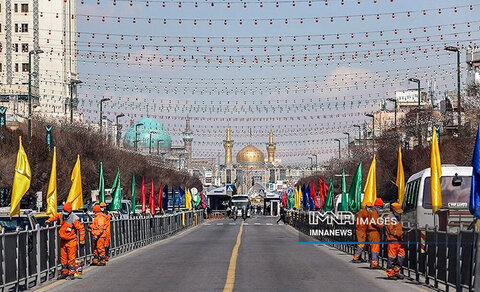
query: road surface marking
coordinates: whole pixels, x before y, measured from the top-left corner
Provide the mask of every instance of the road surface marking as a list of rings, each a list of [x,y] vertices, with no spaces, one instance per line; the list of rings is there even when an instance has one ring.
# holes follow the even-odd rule
[[[235,276],[237,261],[238,253],[241,242],[241,237],[243,230],[243,225],[240,226],[239,233],[238,233],[236,242],[232,251],[232,255],[231,256],[227,274],[226,282],[223,291],[226,292],[232,292],[234,287],[235,280]]]
[[[254,225],[260,225],[262,223],[256,222],[255,221]]]
[[[210,226],[212,224],[208,223],[206,223],[204,224]]]
[[[266,223],[266,225],[274,225],[271,223]]]
[[[229,225],[236,225],[236,223],[231,223],[233,222],[229,223]]]
[[[216,225],[218,226],[219,225],[223,225],[223,223],[217,223]]]
[[[249,225],[249,223],[246,223],[244,221],[242,225]]]

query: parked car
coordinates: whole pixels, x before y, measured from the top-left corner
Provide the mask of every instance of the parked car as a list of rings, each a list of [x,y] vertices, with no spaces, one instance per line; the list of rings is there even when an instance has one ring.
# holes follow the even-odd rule
[[[21,209],[19,215],[14,215],[11,219],[9,214],[10,210],[10,207],[4,207],[0,209],[0,228],[5,230],[5,232],[14,232],[18,229],[19,230],[31,230],[35,228],[37,224],[37,222],[33,214],[31,209]]]

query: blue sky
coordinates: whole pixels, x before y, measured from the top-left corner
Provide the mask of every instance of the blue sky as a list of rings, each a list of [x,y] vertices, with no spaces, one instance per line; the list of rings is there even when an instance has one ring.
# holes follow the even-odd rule
[[[279,159],[292,164],[309,162],[307,156],[317,153],[321,161],[333,156],[336,150],[333,138],[344,137],[343,131],[354,133],[353,124],[364,122],[364,114],[375,110],[383,99],[394,96],[395,90],[409,88],[407,77],[416,76],[425,81],[434,78],[437,84],[437,96],[443,96],[443,91],[455,89],[455,57],[440,49],[444,44],[465,45],[478,43],[480,20],[477,1],[407,0],[398,1],[380,0],[345,1],[343,6],[340,1],[313,1],[311,6],[306,2],[279,1],[279,8],[271,1],[264,1],[261,9],[259,1],[249,1],[246,8],[239,1],[231,1],[230,9],[221,1],[200,1],[196,9],[193,1],[181,3],[166,1],[166,7],[159,1],[149,1],[149,8],[144,1],[123,1],[101,0],[99,6],[93,1],[84,4],[78,3],[78,70],[84,85],[80,90],[82,108],[87,119],[94,121],[98,119],[98,100],[104,96],[112,97],[112,101],[104,107],[109,119],[122,112],[130,116],[122,120],[126,124],[147,114],[159,119],[170,132],[174,141],[180,142],[185,116],[191,116],[194,133],[194,157],[215,157],[224,150],[221,143],[227,123],[231,125],[237,151],[250,140],[250,128],[253,133],[252,143],[264,150],[270,127],[274,129]],[[173,68],[170,60],[179,56],[188,60],[184,68],[177,59]],[[235,59],[235,64],[228,64],[228,57]],[[248,64],[240,64],[242,56],[247,60]],[[209,26],[208,19],[219,19]],[[349,61],[338,60],[344,54]],[[110,59],[99,59],[98,55],[104,55]],[[351,60],[356,51],[359,59]],[[262,64],[270,56],[270,63]],[[260,63],[252,63],[256,56]],[[269,19],[274,19],[274,24],[269,24]],[[306,53],[308,61],[302,61]]]

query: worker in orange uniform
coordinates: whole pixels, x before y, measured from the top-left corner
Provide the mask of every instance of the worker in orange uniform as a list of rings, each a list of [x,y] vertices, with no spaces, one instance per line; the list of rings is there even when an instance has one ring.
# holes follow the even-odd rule
[[[378,269],[378,262],[380,249],[381,233],[383,226],[381,219],[378,213],[379,209],[383,207],[383,201],[381,198],[377,198],[374,203],[374,207],[366,207],[369,215],[369,223],[367,227],[367,239],[370,244],[370,254],[371,252],[370,261],[370,269]]]
[[[356,218],[356,225],[357,247],[352,262],[357,263],[363,262],[362,261],[361,257],[365,246],[364,242],[366,241],[366,233],[368,222],[368,213],[366,209],[366,208],[374,206],[371,202],[367,202],[365,208],[363,208],[357,213]]]
[[[109,260],[110,240],[111,235],[110,234],[110,222],[111,218],[109,214],[108,213],[107,206],[105,202],[101,202],[100,205],[102,212],[104,215],[107,222],[106,238],[105,243],[105,260],[107,261]]]
[[[99,205],[96,205],[92,208],[95,215],[93,222],[89,227],[94,243],[94,258],[91,265],[98,265],[105,266],[105,244],[107,232],[107,221],[105,215],[103,214]]]
[[[388,250],[387,275],[389,279],[404,279],[403,275],[401,272],[403,261],[405,257],[405,251],[402,243],[403,239],[403,231],[401,221],[401,215],[403,212],[399,203],[391,203],[391,211],[388,218],[385,222],[386,230],[386,238],[388,242]]]
[[[83,247],[85,243],[85,229],[78,216],[72,212],[72,207],[71,203],[66,203],[63,207],[63,211],[45,221],[46,223],[58,221],[60,222],[59,236],[60,238],[60,244],[61,268],[62,266],[61,274],[57,279],[66,279],[69,275],[70,279],[74,279],[77,249],[77,231],[79,235],[80,246]]]

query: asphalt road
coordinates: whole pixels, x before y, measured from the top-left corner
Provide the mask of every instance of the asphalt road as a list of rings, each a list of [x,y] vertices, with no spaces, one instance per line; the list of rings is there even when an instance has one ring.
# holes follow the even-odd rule
[[[298,245],[299,235],[294,229],[288,226],[275,224],[276,218],[259,217],[246,220],[248,224],[243,226],[238,248],[238,256],[231,264],[231,259],[241,226],[241,221],[221,220],[210,221],[174,237],[151,245],[111,260],[106,267],[96,267],[86,270],[82,279],[58,281],[40,288],[40,291],[223,291],[227,278],[227,274],[234,277],[234,291],[410,291],[421,291],[426,289],[406,280],[386,280],[385,271],[369,270],[367,264],[350,264],[351,256],[329,247],[313,245]]]

